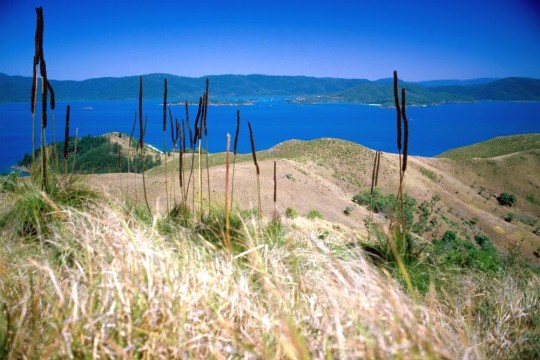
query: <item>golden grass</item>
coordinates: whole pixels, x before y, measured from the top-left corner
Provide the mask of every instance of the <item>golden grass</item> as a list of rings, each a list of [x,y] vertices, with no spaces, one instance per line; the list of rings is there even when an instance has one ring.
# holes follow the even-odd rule
[[[365,261],[360,251],[344,246],[348,239],[347,232],[333,232],[322,242],[314,235],[320,225],[301,218],[286,224],[281,242],[276,236],[249,236],[257,224],[245,224],[247,250],[233,257],[185,229],[179,228],[165,235],[159,234],[157,221],[147,226],[113,207],[101,206],[87,213],[64,209],[64,222],[52,231],[48,241],[31,250],[19,240],[4,242],[0,251],[0,293],[9,315],[0,321],[1,335],[7,327],[7,358],[36,357],[81,357],[174,358],[182,357],[331,358],[457,358],[477,345],[464,319],[447,315],[445,307],[435,299],[422,303],[413,303],[394,281]]]

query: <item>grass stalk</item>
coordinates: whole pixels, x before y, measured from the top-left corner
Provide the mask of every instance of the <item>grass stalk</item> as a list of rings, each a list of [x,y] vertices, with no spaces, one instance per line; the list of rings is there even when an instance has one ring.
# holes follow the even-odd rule
[[[54,170],[58,173],[59,166],[58,161],[58,157],[56,144],[56,140],[55,117],[55,93],[53,88],[49,81],[47,82],[47,86],[50,97],[51,116],[52,134],[52,142],[51,155],[53,159],[55,168]]]
[[[189,190],[189,186],[194,173],[195,163],[195,148],[197,145],[199,138],[199,133],[200,127],[199,123],[202,109],[203,97],[200,97],[199,100],[198,112],[197,113],[194,125],[194,131],[193,135],[191,129],[188,122],[188,127],[190,131],[190,136],[192,133],[193,137],[191,142],[190,140],[191,150],[191,157],[192,155],[191,167],[189,176],[187,189]],[[192,185],[192,207],[194,216],[196,216],[195,205],[195,178]]]
[[[129,176],[131,168],[131,160],[132,162],[131,155],[131,151],[133,143],[132,143],[137,121],[137,112],[134,113],[134,118],[132,128],[129,139],[128,148],[127,158],[128,164],[128,176]],[[126,191],[129,195],[129,180],[127,183],[127,191]],[[137,197],[136,184],[136,180],[135,183],[135,194]]]
[[[189,116],[189,109],[187,99],[185,102],[185,108],[186,116],[185,121],[183,124],[183,130],[184,137],[182,146],[183,146],[184,151],[182,152],[186,153],[186,149],[187,143],[186,136],[189,141],[189,148],[193,156],[193,132],[190,125]],[[184,169],[182,167],[182,173],[181,175],[183,179],[182,183],[184,184],[184,189],[185,195],[184,197],[186,202],[185,206],[187,211],[187,203],[189,191],[190,185],[189,187],[189,182],[191,177],[191,169],[189,175],[187,185],[185,179]],[[187,127],[188,132],[187,134],[184,127]],[[193,168],[193,159],[192,161],[191,168]]]
[[[408,235],[408,227],[406,222],[404,201],[403,198],[403,187],[404,173],[406,169],[406,163],[404,167],[406,159],[406,154],[405,147],[403,147],[404,151],[403,158],[401,152],[404,139],[408,151],[408,122],[404,122],[405,132],[403,133],[402,121],[405,110],[405,97],[404,99],[405,89],[402,90],[402,100],[401,105],[399,100],[398,81],[397,71],[394,71],[394,95],[397,117],[397,138],[399,166],[399,182],[398,193],[393,208],[393,213],[395,214],[399,202],[400,206],[400,221],[397,223],[395,217],[392,217],[389,227],[389,233],[387,237],[393,255],[397,263],[400,272],[406,284],[410,294],[415,299],[417,294],[411,280],[404,262],[404,257],[410,257],[412,250],[411,238]],[[401,245],[399,249],[396,243]]]
[[[195,165],[195,149],[199,136],[198,132],[199,128],[199,122],[202,108],[202,104],[203,98],[200,96],[199,101],[198,111],[197,113],[194,125],[194,131],[192,131],[190,126],[187,122],[190,135],[194,135],[193,136],[190,141],[191,155],[192,160],[191,163],[190,173],[188,179],[187,190],[189,191],[191,180],[193,176]],[[196,213],[195,208],[195,180],[193,180],[192,189],[192,206],[194,217]]]
[[[274,188],[273,195],[273,217],[274,221],[277,221],[278,220],[277,209],[277,162],[275,161],[274,160],[273,173]]]
[[[204,218],[203,203],[203,197],[202,182],[203,184],[202,175],[202,143],[201,139],[199,139],[198,146],[198,195],[199,211],[200,221],[202,222]]]
[[[377,164],[377,159],[378,151],[375,151],[373,167],[372,173],[371,190],[370,192],[372,196],[373,195],[375,180],[375,175]]]
[[[167,147],[167,136],[166,132],[167,128],[167,94],[168,90],[167,85],[167,80],[165,77],[164,82],[164,88],[163,111],[163,121],[162,126],[164,141],[164,149],[163,147],[164,155],[164,159],[165,165],[164,163],[165,173],[165,187],[166,199],[167,213],[171,212],[170,211],[169,195],[168,188],[168,173],[167,164],[168,160]]]
[[[47,83],[46,77],[43,77],[42,84],[42,119],[40,132],[41,134],[41,158],[42,164],[41,169],[42,191],[47,191],[48,186],[48,182],[47,180],[48,176],[47,171],[47,161],[48,163],[47,154],[46,127],[47,127],[47,114],[46,110],[47,106],[47,94],[48,90],[45,84]]]
[[[171,108],[169,106],[168,110],[169,114],[170,126],[171,138],[172,146],[173,152],[172,150],[173,172],[172,170],[173,175],[172,177],[173,203],[173,207],[176,202],[176,191],[175,182],[174,167],[175,169],[174,162],[174,153],[175,155],[179,136],[179,129],[178,122],[177,118],[174,126],[173,124],[173,120]]]
[[[256,169],[257,183],[258,208],[258,217],[259,221],[261,220],[262,212],[261,198],[260,185],[260,169],[257,160],[256,155],[256,151],[253,132],[252,127],[250,122],[248,122],[248,126],[250,135],[250,139],[252,154],[253,161]]]
[[[225,189],[225,239],[224,239],[226,249],[231,253],[230,234],[230,229],[229,208],[229,201],[228,197],[229,193],[229,169],[230,147],[230,142],[231,136],[227,132],[226,151],[226,166]]]
[[[70,116],[70,105],[67,105],[66,110],[65,130],[64,135],[64,147],[63,151],[64,167],[64,171],[67,176],[67,171],[69,152],[69,138]]]
[[[210,183],[209,160],[208,137],[208,125],[207,120],[208,112],[209,84],[209,80],[207,77],[206,81],[205,102],[205,107],[203,119],[204,130],[205,144],[206,153],[205,156],[206,167],[207,179],[207,183],[208,205],[208,212],[211,208],[211,194]]]
[[[375,187],[379,186],[378,185],[378,180],[380,167],[381,153],[382,153],[379,149],[378,154],[377,165],[375,173]]]
[[[75,172],[75,168],[77,153],[78,132],[78,128],[76,128],[74,143],[74,154],[73,158],[72,167],[71,173],[73,174]]]
[[[38,58],[35,54],[34,58],[33,71],[32,87],[31,100],[32,123],[32,131],[31,135],[32,149],[32,167],[36,166],[35,165],[35,112],[36,108],[37,86],[38,79],[37,76],[37,61]]]
[[[236,159],[238,144],[239,133],[240,127],[240,111],[238,108],[237,113],[237,119],[235,135],[234,141],[233,158],[233,168],[232,172],[231,189],[231,200],[230,198],[231,209],[233,206],[234,191],[235,169]]]
[[[141,168],[143,183],[143,192],[146,206],[150,216],[152,216],[152,212],[148,201],[146,185],[145,172],[145,160],[144,141],[144,137],[146,129],[146,123],[143,127],[142,105],[143,93],[143,78],[144,77],[140,76],[139,91],[139,119],[140,133],[139,144],[141,159]]]

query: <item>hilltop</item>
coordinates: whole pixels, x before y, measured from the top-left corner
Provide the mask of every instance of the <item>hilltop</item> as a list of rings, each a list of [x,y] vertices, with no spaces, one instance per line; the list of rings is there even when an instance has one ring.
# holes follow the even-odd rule
[[[161,99],[163,95],[163,79],[168,78],[169,99],[173,102],[196,101],[207,77],[212,85],[212,98],[216,103],[240,101],[247,98],[266,97],[289,97],[290,101],[304,103],[327,103],[340,102],[383,105],[388,107],[393,103],[392,82],[387,79],[372,81],[361,79],[321,78],[302,76],[234,75],[214,75],[197,78],[184,77],[168,74],[144,74],[145,99]],[[401,82],[408,92],[408,104],[413,105],[428,105],[453,102],[496,101],[540,101],[540,80],[528,78],[506,78],[502,79],[481,79],[465,81],[436,80],[427,82]],[[50,80],[59,101],[91,100],[124,100],[137,99],[139,76],[115,77],[89,79],[81,81],[66,81]],[[28,92],[31,87],[31,77],[11,76],[0,73],[0,103],[29,101]]]

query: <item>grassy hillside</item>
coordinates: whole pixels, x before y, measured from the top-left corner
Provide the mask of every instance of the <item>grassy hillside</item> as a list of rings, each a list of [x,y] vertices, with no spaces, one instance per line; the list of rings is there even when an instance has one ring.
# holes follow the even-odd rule
[[[414,257],[407,257],[406,272],[413,284],[411,289],[392,257],[381,251],[388,242],[384,218],[356,207],[350,217],[361,213],[372,227],[367,233],[308,215],[283,215],[283,206],[299,209],[299,203],[309,203],[311,198],[328,210],[340,201],[341,186],[323,200],[325,189],[351,181],[355,172],[367,188],[373,152],[359,145],[334,139],[322,139],[308,142],[294,141],[284,143],[260,155],[263,193],[271,187],[271,159],[278,159],[280,219],[276,222],[265,216],[261,221],[240,202],[230,218],[233,248],[224,247],[225,216],[219,202],[200,219],[164,210],[164,175],[148,175],[147,182],[156,192],[153,218],[142,204],[141,185],[128,184],[130,178],[141,179],[135,174],[96,175],[100,187],[109,188],[116,183],[105,180],[112,176],[119,180],[119,192],[113,196],[93,192],[73,177],[57,177],[54,191],[42,192],[32,178],[1,186],[0,200],[0,299],[3,310],[0,317],[0,356],[10,358],[33,356],[85,358],[100,355],[112,357],[185,357],[206,358],[214,356],[280,358],[462,358],[474,347],[478,358],[536,358],[540,353],[540,325],[538,321],[540,280],[512,249],[506,256],[494,250],[490,237],[483,236],[484,218],[479,214],[474,224],[476,237],[469,242],[456,226],[428,243],[415,234]],[[450,200],[466,196],[470,171],[490,172],[474,166],[461,173],[453,160],[411,158],[406,193],[418,199],[438,194],[427,220],[470,221],[466,206]],[[254,193],[254,167],[249,161],[237,163],[237,198]],[[380,192],[395,192],[397,155],[383,153]],[[223,184],[223,165],[211,168],[214,200]],[[139,201],[126,199],[126,185],[139,194]],[[300,199],[285,196],[288,183]],[[422,169],[433,172],[433,176],[423,175]],[[222,153],[214,156],[218,164]],[[525,164],[538,168],[539,163]]]
[[[439,158],[446,158],[458,160],[460,159],[481,158],[488,158],[500,156],[522,151],[540,149],[540,134],[522,134],[524,135],[519,135],[499,137],[482,142],[467,146],[450,150],[438,155]]]

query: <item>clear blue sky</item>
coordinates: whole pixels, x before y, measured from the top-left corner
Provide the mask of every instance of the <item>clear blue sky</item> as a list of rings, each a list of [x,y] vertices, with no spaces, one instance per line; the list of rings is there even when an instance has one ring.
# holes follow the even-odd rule
[[[0,0],[0,73],[31,76],[35,27],[35,6],[43,5],[45,21],[44,50],[50,78],[80,80],[94,77],[135,75],[159,72],[194,77],[219,74],[258,74],[379,79],[391,76],[394,69],[398,70],[401,78],[412,81],[436,79],[466,79],[483,77],[527,76],[540,78],[540,0],[452,0],[353,1],[331,0],[320,1],[270,0],[143,1],[31,0]]]

